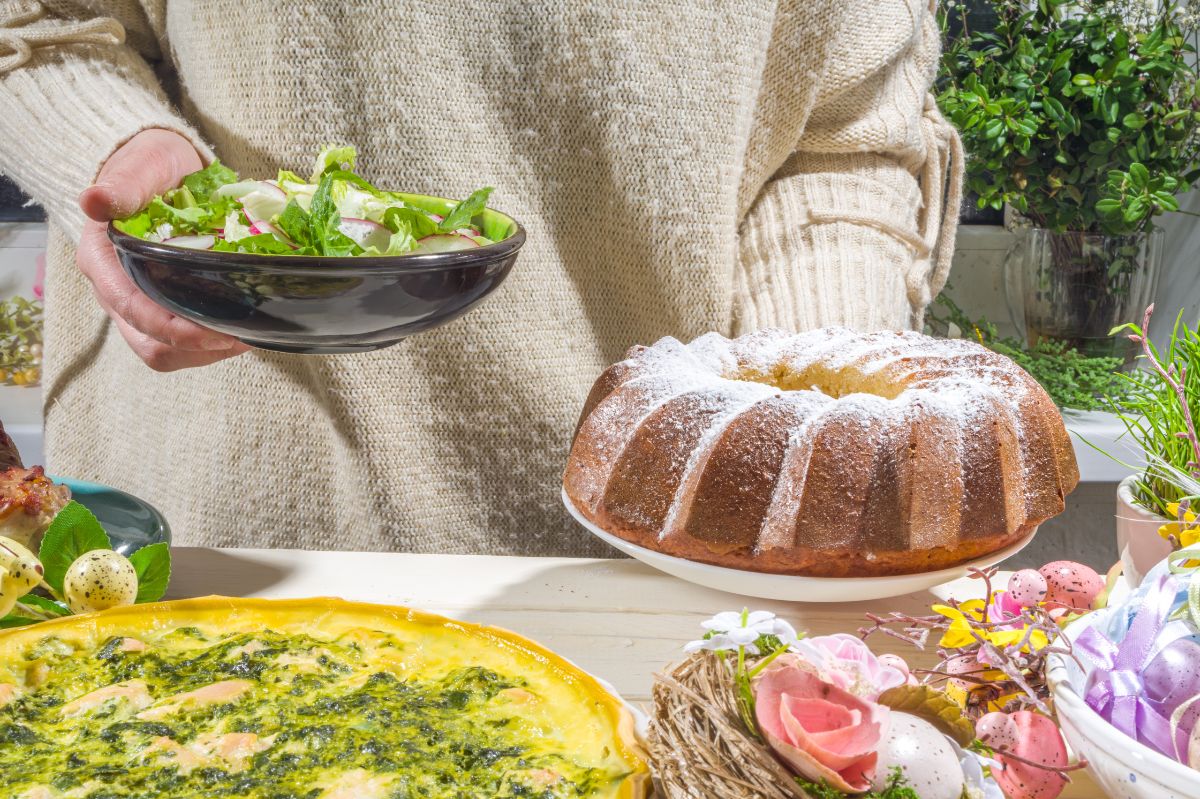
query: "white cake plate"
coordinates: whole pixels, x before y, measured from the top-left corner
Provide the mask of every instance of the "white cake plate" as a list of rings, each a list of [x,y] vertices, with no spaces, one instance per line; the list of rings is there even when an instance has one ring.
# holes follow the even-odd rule
[[[925,590],[966,576],[971,568],[983,568],[997,564],[1022,550],[1034,537],[1036,529],[1021,540],[1003,549],[972,561],[940,570],[913,574],[852,578],[833,578],[772,574],[710,565],[662,553],[636,545],[603,530],[587,519],[577,510],[564,490],[562,494],[563,503],[572,516],[591,533],[626,554],[672,576],[710,588],[757,598],[801,602],[852,602],[899,596]]]

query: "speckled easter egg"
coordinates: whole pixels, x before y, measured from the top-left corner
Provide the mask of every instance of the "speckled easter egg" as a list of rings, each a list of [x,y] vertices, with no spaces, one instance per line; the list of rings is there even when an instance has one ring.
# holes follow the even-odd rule
[[[1045,579],[1048,587],[1045,602],[1053,604],[1058,604],[1082,610],[1090,609],[1096,597],[1105,588],[1105,582],[1094,569],[1082,564],[1066,560],[1049,563],[1038,570]]]
[[[949,740],[927,721],[907,713],[892,711],[886,734],[880,745],[875,775],[872,785],[877,790],[882,790],[886,785],[893,769],[899,767],[910,788],[922,799],[960,799],[963,792],[965,778],[957,755]]]
[[[93,550],[82,555],[69,566],[63,578],[64,597],[73,613],[89,613],[134,604],[138,593],[138,580],[135,568],[127,558],[112,550]]]
[[[1008,714],[1001,712],[990,712],[981,717],[976,724],[976,732],[978,737],[982,742],[995,749],[1015,750],[1019,734],[1017,725]]]
[[[980,663],[976,654],[954,656],[945,661],[942,667],[944,671],[952,675],[968,675],[974,678],[979,678],[986,669],[984,665]],[[949,682],[956,687],[966,691],[970,691],[979,685],[978,679],[970,680],[953,679]]]
[[[1017,728],[1017,742],[1013,753],[1027,762],[1023,762],[1000,755],[996,757],[1003,768],[993,770],[993,776],[1008,799],[1055,799],[1062,791],[1068,779],[1059,771],[1068,764],[1066,747],[1056,724],[1048,717],[1029,711],[1018,711],[1008,715]]]
[[[1046,597],[1048,590],[1047,579],[1038,571],[1031,569],[1023,569],[1013,573],[1008,582],[1007,589],[1012,599],[1023,608],[1033,607]]]

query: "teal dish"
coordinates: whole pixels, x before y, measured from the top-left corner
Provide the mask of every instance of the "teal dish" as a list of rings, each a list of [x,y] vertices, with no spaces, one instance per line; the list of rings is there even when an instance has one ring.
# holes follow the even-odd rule
[[[121,490],[89,481],[53,476],[50,479],[69,488],[73,499],[88,508],[97,518],[108,534],[115,550],[127,556],[147,545],[158,543],[171,543],[171,531],[165,517],[149,503]]]

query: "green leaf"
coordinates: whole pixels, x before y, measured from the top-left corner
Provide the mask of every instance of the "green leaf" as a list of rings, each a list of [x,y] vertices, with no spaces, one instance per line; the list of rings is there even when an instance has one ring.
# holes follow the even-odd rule
[[[101,549],[112,549],[111,541],[96,517],[83,505],[75,501],[70,501],[55,516],[43,537],[38,556],[43,566],[45,582],[61,595],[63,591],[63,578],[70,565],[80,556],[90,551]]]
[[[154,602],[162,598],[167,588],[171,575],[171,558],[169,546],[165,543],[156,543],[142,548],[134,552],[129,559],[135,568],[138,579],[137,603]]]
[[[212,191],[221,186],[239,181],[238,174],[221,163],[217,158],[205,168],[184,177],[183,186],[189,190],[191,196],[198,202],[207,202],[210,198]]]
[[[1131,182],[1136,188],[1141,189],[1146,188],[1150,180],[1150,175],[1148,170],[1143,164],[1135,162],[1129,165],[1128,170]]]
[[[1081,73],[1073,76],[1072,83],[1078,86],[1090,86],[1095,84],[1094,78],[1090,75]]]
[[[902,685],[883,692],[878,698],[878,702],[895,710],[912,714],[921,717],[958,742],[960,746],[965,746],[975,740],[976,736],[974,724],[964,711],[963,707],[946,693],[927,685]]]
[[[321,176],[333,171],[348,170],[354,170],[356,159],[356,149],[352,146],[331,146],[322,151],[317,157],[315,170],[310,182],[318,182]]]
[[[489,187],[485,187],[474,192],[466,199],[457,204],[445,217],[439,225],[439,232],[452,232],[458,229],[472,226],[472,219],[485,210],[487,200],[493,189]]]
[[[286,206],[284,211],[275,222],[276,226],[291,240],[301,246],[312,246],[313,242],[310,216],[303,209],[296,200],[292,198]]]
[[[332,190],[334,179],[330,173],[322,174],[309,209],[310,229],[312,236],[312,243],[323,256],[346,256],[361,252],[361,247],[339,230],[340,215],[332,195]]]
[[[70,609],[62,603],[34,594],[29,594],[19,600],[24,604],[57,616],[71,615]]]
[[[268,233],[248,236],[233,242],[218,240],[212,249],[219,251],[232,251],[259,254],[291,254],[294,248]]]
[[[23,617],[11,614],[0,619],[0,629],[8,629],[27,626],[37,623],[37,620]]]

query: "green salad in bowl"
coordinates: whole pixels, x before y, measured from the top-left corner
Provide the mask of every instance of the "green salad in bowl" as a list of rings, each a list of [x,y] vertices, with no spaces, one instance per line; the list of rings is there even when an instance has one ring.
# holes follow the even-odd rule
[[[503,283],[527,237],[517,220],[486,205],[491,189],[484,187],[462,200],[381,190],[356,173],[353,147],[332,147],[321,153],[308,180],[284,170],[271,180],[244,180],[218,161],[184,178],[180,185],[155,198],[137,214],[111,223],[107,232],[123,268],[141,292],[172,313],[260,348],[295,353],[330,354],[378,349],[449,323],[476,307]]]
[[[241,180],[235,171],[217,161],[183,179],[182,185],[155,198],[141,212],[113,224],[121,232],[151,242],[197,250],[267,255],[346,257],[351,256],[394,256],[470,250],[495,243],[510,234],[509,221],[483,214],[491,188],[481,188],[448,209],[435,198],[380,190],[355,172],[356,152],[352,146],[329,147],[318,156],[312,175],[306,180],[292,171],[281,170],[274,180]]]

